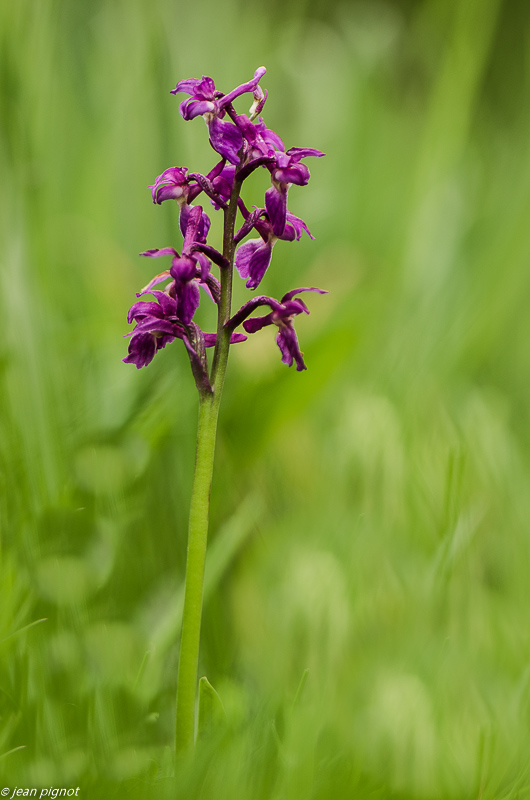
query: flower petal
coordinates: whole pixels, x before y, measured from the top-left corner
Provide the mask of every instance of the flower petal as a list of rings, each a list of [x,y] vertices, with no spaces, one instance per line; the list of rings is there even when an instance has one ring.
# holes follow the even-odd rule
[[[193,251],[193,258],[196,260],[200,267],[201,279],[205,279],[210,270],[210,262],[205,254],[199,251]]]
[[[172,265],[170,271],[171,276],[173,277],[178,284],[193,280],[197,274],[197,267],[195,261],[190,257],[186,255],[182,257],[173,259]]]
[[[231,195],[235,173],[235,166],[230,165],[225,167],[224,167],[221,173],[213,179],[212,183],[216,191],[221,198],[227,202]],[[218,209],[217,205],[213,203],[215,208]]]
[[[293,163],[298,161],[302,158],[311,156],[318,157],[326,156],[324,152],[311,148],[298,148],[294,147],[289,149],[286,153],[286,155],[290,156]]]
[[[189,194],[189,189],[187,175],[188,170],[184,167],[173,167],[166,170],[156,178],[154,185],[149,187],[152,191],[152,198],[154,203],[160,204],[167,199],[178,199]]]
[[[139,369],[149,364],[153,359],[157,349],[155,338],[150,332],[145,334],[138,334],[130,340],[128,348],[128,354],[126,358],[122,359],[124,363],[133,363]]]
[[[186,325],[190,323],[199,304],[200,298],[199,287],[195,281],[190,281],[181,284],[177,290],[177,305],[178,311],[177,316]]]
[[[179,109],[184,119],[188,121],[204,114],[215,112],[215,103],[209,100],[191,98],[181,103]]]
[[[275,133],[272,129],[268,129],[265,124],[263,119],[260,117],[257,126],[261,136],[266,143],[276,149],[283,152],[285,148],[284,149],[284,144],[279,135]]]
[[[301,371],[307,369],[302,357],[296,333],[294,329],[291,325],[286,325],[281,328],[276,337],[276,341],[282,354],[282,362],[288,366],[292,366],[294,360],[297,366],[297,371]]]
[[[233,164],[239,164],[239,158],[238,154],[243,144],[243,138],[239,129],[233,123],[220,121],[216,116],[212,116],[208,122],[210,143],[214,150]]]
[[[197,94],[201,96],[205,97],[209,99],[213,99],[215,91],[215,85],[213,79],[207,76],[203,76],[198,83],[197,90]]]
[[[157,249],[151,249],[140,253],[141,256],[154,257],[158,257],[160,256],[171,255],[178,258],[179,254],[174,248],[168,247],[167,248]]]
[[[254,91],[260,80],[266,72],[266,68],[262,66],[255,71],[253,78],[252,80],[237,87],[218,101],[219,108],[223,108],[230,103],[236,98],[245,93]]]
[[[178,82],[175,89],[169,93],[175,94],[181,92],[191,95],[201,94],[201,95],[206,96],[210,95],[212,99],[215,88],[214,81],[209,77],[203,76],[199,79],[185,79]]]
[[[185,196],[186,192],[182,187],[172,183],[168,183],[157,187],[148,187],[152,189],[153,204],[162,204],[164,201],[172,199],[177,200],[182,197]]]
[[[294,164],[287,167],[274,169],[272,173],[272,179],[279,183],[295,184],[300,186],[307,185],[311,174],[305,164]]]
[[[197,207],[186,204],[183,204],[180,209],[179,220],[179,227],[183,238],[185,238],[189,220],[189,216],[192,210]],[[197,232],[197,241],[202,242],[206,242],[206,238],[210,227],[210,220],[206,213],[203,212],[200,221]]]
[[[140,301],[133,304],[129,310],[127,318],[128,323],[130,324],[135,320],[140,320],[148,315],[161,317],[163,316],[163,312],[159,304],[153,301]]]
[[[281,303],[283,304],[291,300],[295,296],[303,292],[316,292],[322,294],[328,293],[327,291],[314,287],[303,287],[292,290],[284,295],[281,299]]]
[[[243,323],[243,327],[247,333],[254,333],[260,330],[264,327],[273,324],[273,320],[272,319],[273,315],[272,312],[267,315],[259,317],[254,317],[246,319]]]
[[[256,249],[249,263],[249,279],[247,280],[246,287],[250,289],[256,289],[260,283],[270,263],[272,256],[272,245],[266,242],[261,247]]]
[[[306,224],[302,219],[287,211],[286,216],[286,225],[283,234],[280,238],[291,241],[296,238],[297,242],[301,238],[302,232],[306,232],[313,241],[315,238],[309,230]]]
[[[192,207],[188,206],[188,210],[186,224],[186,230],[184,235],[183,250],[184,253],[193,242],[198,240],[198,232],[202,214],[202,206],[194,206]]]
[[[177,304],[175,300],[164,292],[158,291],[160,290],[156,290],[150,293],[156,297],[159,303],[163,313],[165,317],[177,316]]]
[[[182,337],[182,324],[178,322],[173,322],[169,320],[152,316],[147,316],[136,324],[138,325],[132,333],[133,337],[141,333],[157,333],[163,335],[167,335],[175,337]]]
[[[249,276],[249,265],[252,257],[256,249],[263,245],[263,239],[253,239],[239,246],[236,252],[235,261],[235,266],[241,278],[246,280]]]
[[[211,347],[216,345],[217,335],[214,333],[204,333],[203,335],[204,337],[205,347]],[[248,339],[244,334],[238,333],[232,333],[230,341],[231,344],[239,343]]]
[[[259,285],[270,263],[272,255],[272,245],[268,242],[264,242],[260,239],[249,241],[239,247],[236,253],[235,265],[240,276],[248,279],[246,284],[247,288],[254,289]]]
[[[244,334],[238,333],[232,333],[230,341],[231,344],[238,343],[242,342],[247,340],[247,338]]]
[[[150,293],[151,288],[167,279],[170,275],[170,270],[166,270],[161,273],[155,276],[140,292],[136,293],[138,297],[146,293]]]
[[[287,209],[286,205],[287,199],[287,189],[278,189],[274,186],[265,192],[265,205],[272,227],[273,232],[276,237],[281,237],[284,231],[286,220]]]

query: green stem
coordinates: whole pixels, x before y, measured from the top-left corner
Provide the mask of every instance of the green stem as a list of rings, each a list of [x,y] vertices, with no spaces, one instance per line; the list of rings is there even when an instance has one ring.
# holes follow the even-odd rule
[[[225,212],[223,246],[223,253],[231,266],[221,270],[221,295],[218,312],[217,340],[210,377],[213,393],[205,392],[200,394],[196,457],[194,477],[190,509],[184,603],[177,687],[176,747],[177,755],[193,749],[195,735],[195,708],[203,596],[204,569],[206,556],[210,498],[219,407],[224,383],[229,352],[231,332],[224,327],[231,315],[233,263],[235,247],[233,239],[238,199],[241,187],[241,181],[235,181],[229,205]]]
[[[201,396],[199,414],[194,481],[190,508],[185,593],[179,663],[177,691],[176,742],[177,753],[191,749],[194,742],[196,686],[202,610],[203,580],[207,541],[210,492],[213,470],[217,421],[217,415],[213,407],[213,396]]]

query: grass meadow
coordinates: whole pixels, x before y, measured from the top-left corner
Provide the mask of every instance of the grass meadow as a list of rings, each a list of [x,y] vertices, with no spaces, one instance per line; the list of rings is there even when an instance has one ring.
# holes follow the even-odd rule
[[[4,788],[80,787],[78,797],[203,800],[514,800],[530,794],[530,9],[524,0],[372,0],[363,2],[200,0],[0,0],[0,307],[0,782]],[[247,79],[265,63],[266,121],[291,146],[320,148],[327,158],[312,160],[310,186],[290,190],[289,209],[305,219],[317,240],[278,245],[261,290],[278,297],[294,286],[321,285],[330,295],[309,297],[311,316],[296,321],[308,372],[285,368],[269,327],[231,351],[216,457],[200,670],[220,693],[227,718],[199,744],[195,761],[173,764],[175,690],[188,512],[198,404],[184,348],[167,347],[141,372],[124,363],[127,310],[154,270],[139,251],[181,244],[174,205],[153,206],[147,186],[169,165],[205,172],[213,162],[202,120],[184,123],[170,91],[180,79],[210,74],[225,92]],[[251,180],[249,204],[260,202],[269,177],[262,171]],[[214,323],[207,305],[199,310],[206,328]]]

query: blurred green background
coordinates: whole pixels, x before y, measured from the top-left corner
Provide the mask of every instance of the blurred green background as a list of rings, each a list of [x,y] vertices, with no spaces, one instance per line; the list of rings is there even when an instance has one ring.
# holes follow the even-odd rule
[[[78,787],[82,797],[320,800],[327,798],[517,798],[530,792],[530,366],[529,359],[530,221],[530,5],[524,0],[372,0],[366,2],[199,0],[4,0],[0,5],[1,318],[0,388],[0,772],[5,787]],[[127,309],[154,269],[136,254],[149,248],[180,245],[174,205],[153,206],[147,186],[167,167],[179,164],[205,173],[215,161],[200,119],[185,124],[169,91],[180,79],[208,74],[224,92],[249,79],[260,64],[267,65],[265,120],[291,146],[322,148],[328,156],[310,161],[311,183],[290,191],[290,209],[305,219],[317,240],[278,245],[261,289],[277,297],[296,285],[329,288],[330,295],[309,297],[311,317],[296,320],[308,372],[285,369],[269,328],[232,350],[219,434],[200,670],[220,692],[228,719],[202,745],[196,762],[173,771],[172,756],[178,632],[197,405],[184,347],[168,346],[145,371],[124,364]],[[262,170],[244,193],[248,204],[260,204],[269,178]],[[203,307],[200,319],[212,330],[212,308]]]

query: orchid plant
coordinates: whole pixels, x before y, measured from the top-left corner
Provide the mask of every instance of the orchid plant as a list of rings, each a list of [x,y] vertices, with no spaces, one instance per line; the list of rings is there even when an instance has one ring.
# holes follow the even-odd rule
[[[153,203],[176,200],[179,210],[179,225],[183,240],[180,253],[172,247],[148,250],[140,255],[153,258],[170,256],[171,266],[156,276],[136,296],[151,295],[155,300],[140,300],[130,307],[128,321],[134,324],[125,361],[141,368],[149,364],[160,349],[179,338],[187,350],[199,397],[199,413],[196,458],[190,510],[184,604],[177,687],[176,752],[192,749],[195,738],[195,707],[210,497],[218,416],[230,346],[248,338],[235,330],[240,326],[250,335],[271,324],[278,329],[276,338],[283,364],[306,370],[293,322],[297,315],[310,312],[299,295],[305,292],[326,293],[322,289],[306,287],[289,290],[279,301],[266,295],[255,296],[232,314],[233,266],[251,291],[258,288],[270,264],[276,242],[299,240],[304,232],[314,239],[304,221],[286,210],[290,185],[306,186],[311,174],[302,159],[325,155],[317,149],[293,147],[286,151],[281,138],[266,126],[260,115],[268,95],[259,85],[266,69],[260,66],[252,79],[226,94],[216,89],[211,77],[179,81],[172,93],[189,95],[180,105],[180,113],[186,121],[202,115],[207,125],[210,145],[221,158],[208,174],[190,173],[186,167],[171,167],[158,176],[151,188]],[[264,206],[249,211],[240,195],[244,181],[258,168],[268,170],[272,185],[265,191]],[[192,205],[202,192],[224,217],[223,249],[217,249],[207,242],[210,220],[201,205]],[[206,333],[193,321],[200,299],[200,287],[218,307],[217,332]],[[237,113],[232,102],[245,93],[254,96],[249,115]],[[263,316],[249,316],[262,306],[270,310]],[[205,349],[214,347],[211,366]],[[219,280],[211,272],[213,265],[219,268]],[[243,241],[253,230],[259,237]],[[238,210],[243,220],[236,231]],[[163,290],[153,288],[167,281]]]

